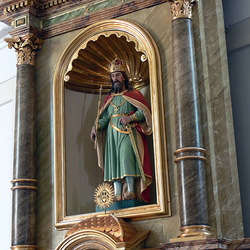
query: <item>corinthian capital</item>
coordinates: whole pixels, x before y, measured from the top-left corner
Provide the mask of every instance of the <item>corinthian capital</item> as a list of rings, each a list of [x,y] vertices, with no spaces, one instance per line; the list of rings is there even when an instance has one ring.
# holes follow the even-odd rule
[[[171,6],[171,11],[173,20],[177,19],[178,18],[187,18],[192,19],[192,7],[194,3],[198,1],[199,0],[167,0],[170,2]]]
[[[41,49],[42,47],[43,40],[40,39],[36,37],[36,36],[32,34],[28,34],[27,36],[23,37],[18,37],[6,38],[4,39],[8,44],[9,49],[14,48],[17,53],[17,65],[26,64],[35,65],[35,60],[36,50]]]

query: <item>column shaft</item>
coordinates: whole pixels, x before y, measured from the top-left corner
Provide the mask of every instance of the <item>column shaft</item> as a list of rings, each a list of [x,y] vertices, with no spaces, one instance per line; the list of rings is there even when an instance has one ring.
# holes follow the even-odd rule
[[[21,37],[5,38],[9,48],[14,48],[17,53],[17,76],[16,99],[15,133],[14,156],[14,167],[12,185],[13,197],[12,220],[12,249],[19,250],[29,250],[37,248],[36,243],[36,194],[37,188],[35,155],[36,149],[35,113],[36,112],[35,105],[36,101],[35,92],[35,50],[40,49],[43,41],[33,34],[29,33]]]
[[[172,24],[173,38],[173,57],[174,71],[175,93],[176,132],[176,143],[177,149],[175,153],[176,157],[178,184],[179,208],[181,232],[180,237],[187,237],[201,235],[209,235],[208,217],[208,213],[206,192],[205,165],[206,160],[205,155],[205,151],[203,147],[200,118],[199,97],[197,82],[194,43],[193,39],[192,20],[189,18],[178,18],[173,20]]]
[[[12,246],[36,246],[36,241],[35,237],[36,229],[36,217],[35,213],[36,201],[36,190],[37,188],[35,158],[35,150],[36,144],[35,135],[35,66],[28,64],[22,64],[17,66],[17,79],[16,102],[15,136],[14,155],[13,189],[13,209],[12,232]]]

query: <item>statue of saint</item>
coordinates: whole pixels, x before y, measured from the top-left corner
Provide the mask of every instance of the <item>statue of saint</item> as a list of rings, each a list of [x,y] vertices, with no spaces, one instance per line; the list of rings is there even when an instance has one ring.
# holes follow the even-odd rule
[[[150,192],[149,187],[152,182],[152,175],[150,162],[147,142],[145,136],[152,133],[152,123],[150,106],[149,106],[141,92],[130,87],[128,78],[125,72],[125,68],[121,60],[115,59],[110,63],[109,68],[112,84],[112,88],[106,97],[100,111],[100,117],[97,125],[98,129],[98,134],[95,125],[92,129],[91,134],[91,140],[94,141],[97,135],[97,146],[98,164],[104,170],[104,182],[113,182],[116,201],[136,199],[150,203]]]

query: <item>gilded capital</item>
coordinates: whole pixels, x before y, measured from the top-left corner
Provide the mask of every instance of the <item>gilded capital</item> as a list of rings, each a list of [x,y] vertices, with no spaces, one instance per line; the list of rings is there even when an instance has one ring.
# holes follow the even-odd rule
[[[198,1],[199,0],[169,0],[170,4],[171,4],[171,8],[172,18],[174,20],[180,18],[187,18],[192,19],[192,7],[194,3]]]
[[[36,50],[41,49],[42,47],[43,40],[42,40],[38,38],[34,35],[30,34],[25,37],[18,37],[6,38],[4,39],[8,44],[9,49],[14,48],[17,53],[17,65],[26,64],[35,65],[35,60]]]

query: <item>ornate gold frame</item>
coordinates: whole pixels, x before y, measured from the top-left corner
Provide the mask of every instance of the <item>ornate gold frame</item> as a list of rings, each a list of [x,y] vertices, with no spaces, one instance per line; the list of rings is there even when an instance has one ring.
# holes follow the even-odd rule
[[[86,28],[72,40],[63,53],[57,65],[54,77],[54,123],[55,177],[55,224],[56,228],[61,229],[69,228],[80,221],[90,216],[102,214],[103,212],[90,213],[71,216],[67,216],[66,211],[65,164],[65,137],[64,133],[65,129],[64,120],[64,77],[70,66],[72,61],[77,55],[79,50],[85,48],[88,42],[97,40],[100,35],[109,36],[114,33],[117,37],[125,36],[128,41],[133,41],[137,50],[143,52],[147,58],[149,65],[151,103],[153,122],[153,141],[154,153],[155,173],[157,204],[153,204],[125,209],[115,210],[111,211],[115,216],[123,218],[140,219],[152,218],[158,216],[170,216],[171,212],[169,182],[167,160],[167,153],[163,99],[162,78],[160,56],[156,43],[148,32],[136,23],[130,21],[116,20],[108,20],[97,23]]]

